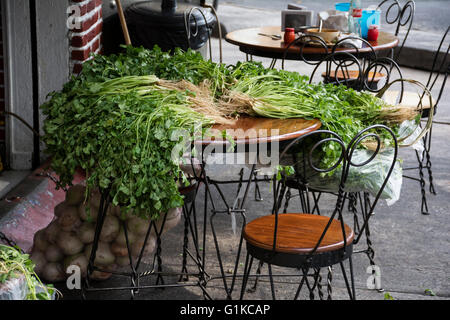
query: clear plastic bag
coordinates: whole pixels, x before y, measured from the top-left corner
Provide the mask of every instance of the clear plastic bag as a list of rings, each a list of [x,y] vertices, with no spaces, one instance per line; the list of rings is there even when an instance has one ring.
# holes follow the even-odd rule
[[[391,165],[394,153],[394,149],[388,148],[384,150],[381,150],[371,162],[361,167],[350,166],[348,177],[344,189],[347,192],[367,192],[374,196],[378,193],[387,175]],[[401,161],[397,160],[394,166],[392,173],[379,198],[386,200],[388,205],[395,203],[400,197],[402,182],[402,172]],[[339,185],[342,172],[340,166],[330,175],[315,175],[310,181],[309,186],[315,189],[331,192],[337,192]],[[364,149],[358,149],[353,152],[352,163],[362,163],[368,159],[373,155],[373,151]]]

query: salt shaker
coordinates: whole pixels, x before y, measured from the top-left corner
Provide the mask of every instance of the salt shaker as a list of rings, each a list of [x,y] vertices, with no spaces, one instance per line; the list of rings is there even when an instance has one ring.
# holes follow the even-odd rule
[[[295,40],[295,33],[294,28],[285,28],[284,39],[284,43],[287,44],[288,44]]]
[[[370,25],[368,31],[367,37],[369,41],[377,41],[379,34],[378,25]]]

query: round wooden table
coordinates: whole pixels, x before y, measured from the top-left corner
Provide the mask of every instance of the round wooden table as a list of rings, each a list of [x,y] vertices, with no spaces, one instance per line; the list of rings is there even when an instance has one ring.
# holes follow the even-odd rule
[[[215,230],[216,216],[225,214],[230,216],[232,223],[236,224],[236,215],[241,216],[240,222],[245,224],[245,205],[251,184],[255,183],[255,200],[262,200],[257,181],[269,181],[265,179],[258,179],[256,173],[256,163],[250,163],[246,162],[244,166],[251,166],[250,172],[244,175],[244,168],[240,169],[239,179],[231,177],[218,180],[213,178],[205,168],[208,152],[216,152],[220,153],[233,152],[228,149],[229,139],[233,138],[238,153],[240,145],[246,149],[252,145],[258,145],[257,151],[258,155],[262,149],[271,144],[270,149],[274,147],[273,143],[279,143],[278,150],[282,149],[285,144],[300,136],[319,129],[322,125],[319,119],[308,120],[299,118],[291,119],[277,119],[257,117],[246,117],[242,116],[232,123],[227,125],[219,124],[213,126],[208,134],[202,138],[194,141],[194,145],[204,150],[212,149],[202,153],[199,159],[200,152],[196,152],[196,158],[201,161],[201,172],[196,177],[197,181],[205,186],[203,203],[204,207],[202,255],[202,262],[205,262],[205,253],[207,249],[205,224],[208,219],[214,241],[214,245],[220,270],[220,275],[211,279],[221,278],[227,297],[230,298],[234,288],[234,279],[229,283],[228,276],[223,266],[221,245]],[[237,184],[237,191],[231,199],[221,189],[221,184]],[[237,260],[235,264],[233,274],[237,274],[240,253],[243,241],[240,241],[237,251]],[[221,164],[212,169],[221,173],[224,169]],[[219,194],[215,198],[212,194],[212,188]],[[223,131],[227,132],[228,138],[224,138]],[[195,206],[196,200],[191,203]],[[229,163],[235,165],[240,163]],[[223,163],[225,167],[228,163]]]
[[[241,116],[230,125],[218,124],[214,125],[210,130],[210,136],[205,137],[201,140],[195,141],[195,144],[207,145],[214,144],[229,144],[229,142],[223,135],[223,131],[227,131],[227,137],[232,138],[236,144],[257,144],[275,142],[280,142],[294,139],[302,135],[316,130],[321,127],[321,122],[317,119],[308,120],[300,118],[278,119],[259,117],[253,117]]]
[[[282,59],[284,55],[285,51],[288,46],[283,41],[284,32],[282,32],[280,26],[267,26],[263,27],[251,28],[238,30],[228,33],[225,38],[227,42],[239,46],[240,51],[245,53],[251,55],[275,59]],[[331,53],[331,45],[326,53],[322,47],[304,45],[303,49],[299,46],[294,45],[289,47],[286,55],[286,59],[293,60],[301,60],[300,54],[302,50],[302,55],[309,60],[322,60],[326,54]],[[380,33],[377,41],[369,41],[374,51],[379,51],[391,49],[397,46],[399,41],[397,37],[389,33],[380,31]],[[361,55],[372,53],[372,49],[363,42],[362,48],[358,49]],[[338,48],[337,51],[355,53],[357,49],[349,47],[350,48]],[[274,34],[282,36],[280,40],[274,40],[270,37],[259,34]]]

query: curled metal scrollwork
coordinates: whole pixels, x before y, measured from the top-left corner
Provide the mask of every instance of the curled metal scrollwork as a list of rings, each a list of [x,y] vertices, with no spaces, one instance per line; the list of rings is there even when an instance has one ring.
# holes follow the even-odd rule
[[[300,49],[298,55],[300,56],[300,60],[310,65],[317,65],[321,63],[321,60],[308,59],[308,55],[304,55],[304,50],[305,46],[309,46],[313,45],[319,48],[319,52],[321,48],[325,56],[328,52],[328,47],[325,41],[321,37],[313,35],[301,35],[288,45],[285,49],[283,55],[282,64],[282,68],[284,71],[284,63],[290,50],[291,46],[298,46]]]
[[[412,0],[407,1],[402,7],[398,0],[384,0],[378,5],[377,9],[388,8],[384,10],[385,12],[384,19],[387,24],[395,25],[395,36],[398,36],[402,28],[406,28],[406,32],[395,56],[395,58],[393,54],[393,50],[391,57],[397,60],[409,35],[412,25],[414,19],[415,11],[415,2]]]
[[[197,7],[193,7],[184,11],[184,16],[185,28],[188,48],[191,48],[191,40],[199,35],[199,22],[194,14],[196,11],[199,12],[204,22],[205,27],[207,31],[208,37],[209,57],[212,62],[212,51],[211,40],[212,26],[210,26],[205,15],[205,13],[201,8]],[[221,64],[223,59],[222,54],[222,33],[220,23],[215,9],[216,5],[215,3],[212,7],[211,5],[204,4],[203,9],[210,9],[216,20],[218,26],[219,38],[219,60]]]

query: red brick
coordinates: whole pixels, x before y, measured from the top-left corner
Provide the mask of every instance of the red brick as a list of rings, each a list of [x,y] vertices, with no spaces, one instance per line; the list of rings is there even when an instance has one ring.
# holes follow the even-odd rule
[[[80,10],[79,14],[82,16],[86,14],[88,12],[88,8],[87,4],[83,5],[76,5],[74,6],[78,6]],[[72,13],[73,15],[73,10]]]
[[[83,17],[80,18],[80,28],[76,28],[72,31],[77,32],[82,32],[87,30],[98,21],[98,15],[93,15],[92,17],[87,19],[88,20],[83,20]]]
[[[88,12],[90,12],[96,8],[96,0],[91,0],[90,2],[86,4],[87,6]]]
[[[103,25],[103,21],[100,21],[95,28],[95,33],[96,35],[101,33],[102,31]]]
[[[73,69],[73,73],[75,74],[79,74],[82,70],[82,66],[83,68],[82,64],[76,63],[75,65],[74,63]]]
[[[84,61],[89,58],[91,51],[89,47],[83,50],[72,50],[71,58],[74,60],[83,61]]]
[[[96,39],[98,40],[95,40],[91,47],[91,51],[94,52],[100,47],[100,39]]]
[[[71,46],[76,47],[83,47],[88,44],[91,40],[95,38],[101,30],[101,25],[96,25],[98,26],[94,28],[88,33],[83,36],[81,36],[77,35],[72,37],[71,42]]]

